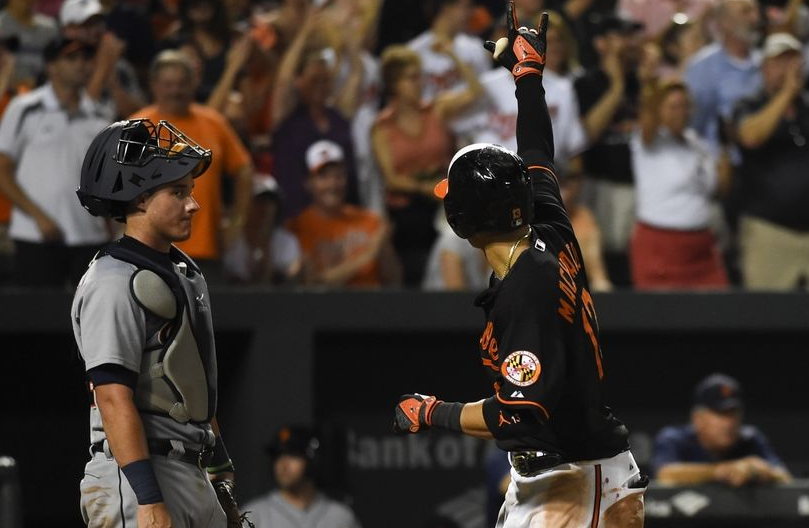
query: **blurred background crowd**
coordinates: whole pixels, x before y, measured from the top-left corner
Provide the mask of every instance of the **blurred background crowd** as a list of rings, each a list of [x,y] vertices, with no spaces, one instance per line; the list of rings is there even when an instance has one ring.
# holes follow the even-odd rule
[[[514,84],[507,72],[495,66],[482,44],[505,34],[503,0],[6,0],[0,14],[0,282],[5,287],[72,287],[99,246],[121,233],[121,225],[88,216],[75,197],[82,159],[93,136],[111,121],[129,118],[167,119],[214,153],[213,167],[197,181],[195,196],[203,208],[194,221],[192,238],[178,246],[200,263],[210,284],[462,290],[484,286],[489,272],[481,254],[451,232],[433,191],[457,148],[473,142],[492,142],[516,149]],[[566,204],[582,247],[593,289],[805,289],[809,280],[809,102],[803,56],[809,51],[809,8],[800,0],[516,0],[520,20],[534,26],[542,9],[550,12],[545,88],[554,130],[557,164]]]

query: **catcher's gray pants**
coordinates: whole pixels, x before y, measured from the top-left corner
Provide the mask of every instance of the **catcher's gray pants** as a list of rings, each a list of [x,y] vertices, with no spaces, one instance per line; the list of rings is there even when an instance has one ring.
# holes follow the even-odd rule
[[[219,503],[205,470],[187,463],[161,456],[152,456],[151,460],[174,528],[225,528],[227,523],[225,514]],[[137,528],[137,503],[135,495],[117,464],[108,451],[93,454],[92,459],[85,465],[85,473],[80,485],[80,504],[82,516],[88,528]]]

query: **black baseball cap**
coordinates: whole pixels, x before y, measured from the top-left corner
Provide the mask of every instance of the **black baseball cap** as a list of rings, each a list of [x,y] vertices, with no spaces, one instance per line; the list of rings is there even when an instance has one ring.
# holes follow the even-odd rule
[[[271,457],[275,458],[283,454],[299,456],[306,458],[312,459],[320,445],[319,440],[314,430],[308,427],[299,425],[288,425],[282,427],[274,434],[265,450]]]
[[[705,407],[718,412],[722,412],[734,409],[741,409],[743,405],[742,398],[741,388],[737,380],[727,375],[720,373],[715,373],[708,376],[698,383],[694,390],[693,399],[693,403],[695,407]]]
[[[95,53],[95,47],[88,43],[80,40],[61,37],[57,38],[49,42],[44,49],[43,54],[46,63],[49,63],[65,55],[78,51],[82,51],[90,57]]]
[[[11,35],[9,36],[0,36],[0,47],[4,48],[8,51],[13,53],[19,50],[20,43],[18,35]]]
[[[646,26],[643,23],[633,19],[628,18],[612,12],[595,12],[589,18],[592,36],[603,35],[610,32],[617,32],[625,34],[631,34],[641,30]]]

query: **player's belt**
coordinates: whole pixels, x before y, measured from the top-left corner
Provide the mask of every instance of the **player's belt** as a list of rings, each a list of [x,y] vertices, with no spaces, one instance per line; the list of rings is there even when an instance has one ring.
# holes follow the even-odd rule
[[[185,448],[181,455],[176,456],[177,451],[169,440],[147,439],[147,443],[149,454],[168,457],[171,454],[170,458],[199,467],[200,469],[204,469],[210,465],[213,457],[213,448],[205,448],[200,451]],[[91,445],[91,452],[94,453],[104,452],[104,446],[103,442],[98,442]]]
[[[518,452],[509,452],[508,457],[511,464],[518,474],[525,477],[533,476],[551,469],[562,462],[562,458],[559,454],[540,451],[522,451]]]

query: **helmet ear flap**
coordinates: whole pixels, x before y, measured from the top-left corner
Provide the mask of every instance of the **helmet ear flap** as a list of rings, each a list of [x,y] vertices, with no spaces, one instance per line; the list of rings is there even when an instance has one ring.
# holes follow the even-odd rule
[[[127,164],[136,163],[142,158],[149,144],[152,143],[150,130],[142,122],[138,122],[122,131],[121,137],[118,146],[118,150],[116,158],[118,162]]]

